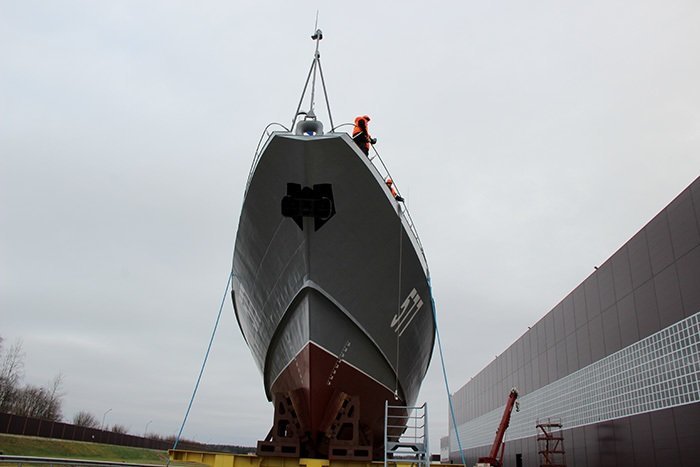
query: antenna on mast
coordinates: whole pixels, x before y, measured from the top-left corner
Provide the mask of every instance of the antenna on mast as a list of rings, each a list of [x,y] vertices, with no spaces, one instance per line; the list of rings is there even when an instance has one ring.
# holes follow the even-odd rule
[[[316,20],[314,30],[314,34],[310,37],[316,41],[316,47],[314,57],[314,63],[319,63],[320,55],[319,48],[320,42],[323,37],[322,31],[318,27],[318,20],[319,10],[317,10],[316,15]],[[314,108],[315,102],[315,90],[317,67],[313,67],[313,79],[312,83],[311,94],[310,109],[308,115],[315,118]]]
[[[310,119],[316,120],[316,116],[314,111],[315,101],[315,88],[317,71],[320,76],[327,108],[331,127],[334,128],[325,82],[320,61],[320,54],[319,50],[320,42],[323,38],[323,33],[318,27],[318,20],[319,12],[317,9],[314,32],[311,37],[316,43],[313,61],[296,111],[293,119],[291,128],[293,128],[299,115],[305,114],[305,120]],[[300,112],[302,103],[310,80],[310,78],[312,82],[309,111],[307,112]]]

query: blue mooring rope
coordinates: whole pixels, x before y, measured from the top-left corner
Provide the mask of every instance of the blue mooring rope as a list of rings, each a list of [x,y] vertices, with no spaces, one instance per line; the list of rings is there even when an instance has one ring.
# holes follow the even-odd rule
[[[447,395],[455,435],[458,445],[462,462],[465,467],[467,467],[457,427],[454,409],[447,376],[438,325],[435,301],[433,297],[431,281],[430,277],[428,277],[428,284],[433,312],[433,317],[440,356],[441,364]]]
[[[194,389],[192,396],[190,400],[181,426],[173,446],[172,450],[175,450],[178,444],[185,425],[198,389],[206,364],[219,323],[223,308],[233,276],[233,269],[231,269],[227,282],[226,287],[217,316],[216,320],[209,342],[206,352]],[[167,464],[169,467],[170,463],[170,459],[169,457]]]

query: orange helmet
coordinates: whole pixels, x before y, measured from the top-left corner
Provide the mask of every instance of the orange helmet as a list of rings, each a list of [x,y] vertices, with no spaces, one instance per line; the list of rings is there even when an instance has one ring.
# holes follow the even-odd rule
[[[389,185],[393,184],[393,179],[392,181],[391,177],[387,177],[386,182],[387,185]]]

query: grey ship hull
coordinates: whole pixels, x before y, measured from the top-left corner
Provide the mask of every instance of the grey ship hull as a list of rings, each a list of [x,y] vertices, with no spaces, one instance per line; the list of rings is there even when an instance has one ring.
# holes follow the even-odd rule
[[[329,402],[335,394],[341,393],[357,396],[362,403],[361,422],[376,451],[381,446],[384,402],[411,405],[415,402],[431,356],[434,340],[432,305],[425,261],[418,244],[378,171],[345,133],[311,137],[277,133],[268,140],[249,183],[239,223],[233,266],[233,299],[240,327],[263,377],[266,394],[271,401],[276,394],[301,394],[297,409],[303,430],[314,440],[325,430]],[[282,215],[281,200],[286,195],[288,182],[307,187],[330,183],[335,213],[318,228],[312,216],[296,220]]]

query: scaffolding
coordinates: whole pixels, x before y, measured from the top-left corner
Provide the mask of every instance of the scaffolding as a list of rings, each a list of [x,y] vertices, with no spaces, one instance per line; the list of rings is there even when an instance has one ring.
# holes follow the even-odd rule
[[[537,420],[536,426],[537,432],[538,452],[541,460],[540,467],[565,467],[565,454],[563,440],[562,424],[560,419],[552,418],[548,418],[545,420]]]

